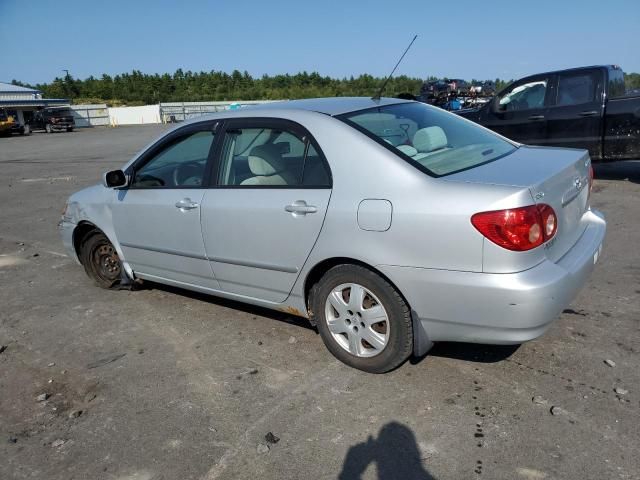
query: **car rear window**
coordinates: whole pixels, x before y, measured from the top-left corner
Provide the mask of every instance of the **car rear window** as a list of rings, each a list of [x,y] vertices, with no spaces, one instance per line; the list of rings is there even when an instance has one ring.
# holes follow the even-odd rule
[[[438,177],[469,169],[495,160],[512,152],[516,147],[511,143],[483,128],[438,108],[415,102],[408,102],[348,113],[337,117],[353,127],[359,130],[429,175]]]

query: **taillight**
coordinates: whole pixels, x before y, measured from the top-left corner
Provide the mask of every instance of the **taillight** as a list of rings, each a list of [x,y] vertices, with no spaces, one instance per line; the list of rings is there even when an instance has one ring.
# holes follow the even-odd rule
[[[509,209],[477,213],[472,216],[471,221],[475,228],[488,239],[500,246],[509,250],[518,251],[524,251],[532,249],[551,239],[557,231],[557,217],[551,206],[544,204]]]
[[[592,165],[590,163],[589,168],[589,191],[591,192],[594,182],[594,170]]]

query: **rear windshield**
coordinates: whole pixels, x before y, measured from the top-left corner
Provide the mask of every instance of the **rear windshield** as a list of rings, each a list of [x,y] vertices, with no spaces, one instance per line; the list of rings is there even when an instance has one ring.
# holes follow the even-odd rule
[[[455,115],[422,103],[411,102],[380,107],[341,115],[340,119],[369,136],[421,170],[433,176],[443,176],[493,161],[512,152],[516,147],[494,134]]]

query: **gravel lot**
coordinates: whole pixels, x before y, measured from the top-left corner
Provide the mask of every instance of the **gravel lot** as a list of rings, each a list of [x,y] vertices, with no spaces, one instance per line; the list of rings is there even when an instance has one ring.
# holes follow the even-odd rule
[[[0,139],[0,344],[0,479],[166,479],[464,479],[640,479],[640,161],[597,167],[593,204],[607,215],[609,230],[604,253],[587,287],[543,338],[516,348],[441,343],[423,359],[411,361],[388,375],[370,375],[345,367],[328,354],[315,331],[295,317],[156,285],[135,292],[102,290],[93,286],[79,266],[65,256],[55,227],[68,194],[98,181],[101,172],[117,167],[166,128],[157,126],[94,129]]]

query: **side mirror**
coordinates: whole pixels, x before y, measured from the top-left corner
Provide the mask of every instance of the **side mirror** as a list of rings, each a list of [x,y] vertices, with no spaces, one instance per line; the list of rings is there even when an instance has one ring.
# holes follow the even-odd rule
[[[107,172],[103,176],[103,185],[108,188],[112,188],[125,187],[128,183],[128,179],[125,173],[121,170],[115,170]]]

